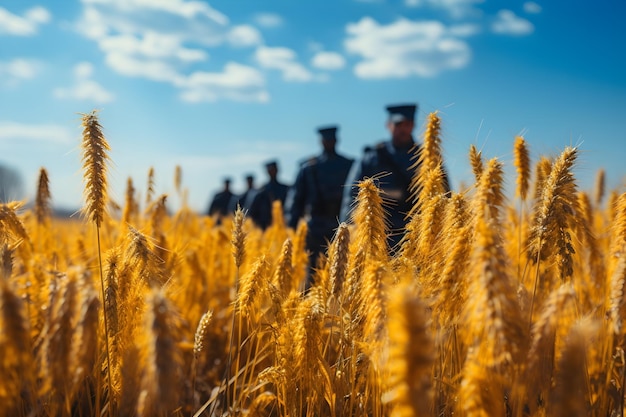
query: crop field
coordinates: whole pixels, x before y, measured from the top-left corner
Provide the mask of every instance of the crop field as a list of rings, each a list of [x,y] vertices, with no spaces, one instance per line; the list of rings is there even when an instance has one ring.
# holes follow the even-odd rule
[[[482,416],[623,416],[626,369],[624,319],[626,315],[626,192],[604,189],[604,172],[598,172],[594,189],[586,192],[578,188],[574,172],[580,150],[572,146],[532,162],[528,145],[522,137],[511,138],[516,173],[514,198],[504,196],[505,165],[496,158],[487,158],[472,146],[468,151],[474,175],[463,188],[444,194],[439,114],[430,113],[412,184],[414,207],[400,247],[387,248],[386,201],[374,178],[361,181],[351,223],[338,223],[336,234],[314,270],[315,286],[302,292],[307,273],[306,222],[295,230],[285,227],[280,204],[273,205],[273,224],[265,231],[255,227],[242,210],[220,221],[194,212],[184,204],[176,213],[168,209],[168,196],[148,191],[140,202],[134,180],[129,177],[123,205],[108,200],[107,169],[112,153],[95,112],[83,115],[82,159],[85,203],[81,216],[70,220],[51,217],[52,198],[45,168],[40,171],[37,197],[32,210],[19,201],[0,205],[0,416],[279,416],[283,417]]]

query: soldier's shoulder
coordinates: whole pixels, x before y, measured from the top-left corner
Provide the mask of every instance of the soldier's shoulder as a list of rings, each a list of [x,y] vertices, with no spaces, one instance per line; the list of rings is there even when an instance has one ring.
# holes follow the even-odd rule
[[[363,153],[362,160],[365,162],[370,162],[379,159],[380,155],[384,153],[387,149],[387,141],[382,140],[371,145],[365,146],[363,149]]]
[[[311,156],[300,161],[299,165],[301,169],[304,168],[318,164],[319,160],[318,156]]]
[[[363,153],[366,154],[370,154],[379,152],[382,150],[386,149],[387,144],[387,140],[382,140],[373,144],[367,145],[363,148]]]
[[[354,160],[355,159],[341,154],[337,154],[337,158],[339,161],[352,163]]]

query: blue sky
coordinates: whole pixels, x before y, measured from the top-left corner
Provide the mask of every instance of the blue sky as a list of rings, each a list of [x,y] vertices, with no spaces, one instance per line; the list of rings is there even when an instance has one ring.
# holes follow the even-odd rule
[[[226,175],[234,177],[233,190],[242,191],[244,173],[256,173],[258,186],[266,180],[263,162],[278,158],[282,182],[292,183],[299,161],[320,151],[316,127],[328,124],[340,125],[338,151],[356,158],[364,146],[386,138],[384,106],[391,103],[418,102],[416,138],[420,138],[428,112],[440,111],[445,162],[454,188],[473,180],[467,156],[471,143],[481,149],[485,158],[499,157],[507,167],[507,187],[515,184],[512,154],[514,137],[522,133],[529,145],[533,162],[541,155],[557,155],[568,144],[581,148],[576,174],[581,189],[591,189],[598,169],[606,169],[608,187],[624,192],[626,145],[626,3],[620,0],[581,1],[397,0],[322,0],[317,2],[230,0],[211,1],[187,0],[1,0],[0,5],[0,163],[19,170],[24,180],[25,199],[33,200],[39,167],[48,169],[54,205],[75,208],[82,204],[82,174],[80,164],[80,114],[97,109],[111,147],[110,196],[123,203],[126,180],[131,177],[140,196],[145,196],[148,171],[154,166],[157,194],[168,193],[172,209],[180,202],[173,189],[175,166],[180,165],[190,207],[202,212]]]

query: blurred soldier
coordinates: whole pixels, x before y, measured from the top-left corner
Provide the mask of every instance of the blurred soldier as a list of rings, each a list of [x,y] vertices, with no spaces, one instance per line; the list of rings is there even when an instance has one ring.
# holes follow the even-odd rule
[[[248,174],[245,176],[246,186],[246,190],[242,194],[238,195],[233,195],[229,203],[229,212],[234,213],[239,205],[246,212],[249,208],[255,191],[254,186],[254,177],[252,174]]]
[[[338,126],[329,126],[318,129],[323,149],[322,154],[306,161],[301,166],[294,184],[288,193],[286,207],[287,223],[289,227],[296,228],[300,219],[306,218],[308,226],[307,249],[310,253],[309,265],[310,269],[315,267],[319,254],[324,251],[328,243],[332,239],[334,232],[338,225],[343,189],[353,160],[340,155],[336,151],[337,135]],[[307,287],[308,289],[311,283],[311,276],[310,272]]]
[[[415,157],[420,153],[420,145],[416,143],[413,137],[413,132],[415,125],[416,104],[404,104],[387,106],[388,117],[386,126],[391,135],[391,139],[379,143],[371,147],[366,147],[360,161],[354,165],[344,189],[344,198],[341,217],[342,221],[348,221],[350,211],[358,193],[357,183],[367,177],[377,177],[377,186],[381,189],[383,199],[389,203],[386,207],[390,229],[388,241],[393,250],[403,236],[405,227],[408,221],[406,217],[412,206],[410,199],[410,184],[416,168],[411,169],[415,162]],[[447,176],[444,170],[444,187],[449,191]]]
[[[233,197],[233,194],[230,190],[231,178],[225,178],[223,182],[224,186],[223,190],[215,194],[211,202],[208,210],[206,214],[210,216],[217,215],[218,217],[218,223],[222,219],[220,218],[229,215],[229,206],[230,202]]]
[[[284,206],[287,193],[289,187],[285,184],[279,182],[277,178],[278,174],[278,165],[277,161],[271,161],[265,164],[266,170],[269,177],[269,181],[257,190],[253,198],[250,206],[248,215],[261,229],[266,229],[272,222],[272,205],[274,201],[280,201],[282,207]]]

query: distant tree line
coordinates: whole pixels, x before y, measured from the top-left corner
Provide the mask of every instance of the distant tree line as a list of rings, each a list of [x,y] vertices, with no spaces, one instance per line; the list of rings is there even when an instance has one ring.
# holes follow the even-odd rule
[[[23,194],[23,182],[22,177],[19,171],[6,165],[0,164],[0,202],[5,203],[12,201],[21,199]]]

